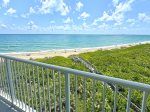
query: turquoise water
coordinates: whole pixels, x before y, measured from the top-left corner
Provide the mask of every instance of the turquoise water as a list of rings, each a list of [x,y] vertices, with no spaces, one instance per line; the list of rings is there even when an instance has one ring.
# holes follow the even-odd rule
[[[10,35],[4,34],[6,35],[1,34],[0,37],[0,53],[17,52],[28,52],[39,51],[57,49],[63,49],[82,48],[97,47],[115,45],[122,44],[135,43],[139,42],[150,41],[150,35],[42,35],[44,34],[38,35],[40,34],[36,35],[26,34],[25,35],[21,34],[22,35],[16,34]]]

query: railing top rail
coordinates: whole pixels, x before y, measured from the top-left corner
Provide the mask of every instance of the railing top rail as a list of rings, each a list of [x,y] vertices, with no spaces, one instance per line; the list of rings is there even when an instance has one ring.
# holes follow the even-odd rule
[[[115,78],[109,76],[101,75],[93,73],[91,73],[83,71],[73,69],[65,67],[58,66],[50,64],[47,64],[43,63],[30,60],[27,60],[14,57],[8,56],[1,54],[0,53],[0,57],[5,58],[10,60],[14,60],[19,62],[23,62],[29,64],[35,65],[38,66],[52,69],[65,73],[74,74],[80,76],[82,76],[98,80],[111,83],[124,86],[131,88],[132,88],[144,91],[150,92],[150,85],[148,84],[141,83],[127,80],[116,78]]]

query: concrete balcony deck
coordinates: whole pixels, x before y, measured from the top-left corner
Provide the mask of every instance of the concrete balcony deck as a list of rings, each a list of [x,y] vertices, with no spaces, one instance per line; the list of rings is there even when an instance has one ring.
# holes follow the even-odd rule
[[[1,98],[0,99],[0,112],[23,112],[19,109],[21,108],[18,108],[10,103],[6,102]]]

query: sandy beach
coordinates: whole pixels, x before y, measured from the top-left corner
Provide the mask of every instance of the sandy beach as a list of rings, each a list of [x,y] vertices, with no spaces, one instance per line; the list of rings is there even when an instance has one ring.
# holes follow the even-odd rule
[[[71,55],[75,55],[77,54],[89,52],[93,52],[97,50],[108,50],[115,49],[119,49],[123,47],[127,47],[143,44],[150,44],[150,41],[147,41],[145,42],[136,43],[128,44],[115,45],[109,46],[100,47],[88,48],[83,48],[69,49],[53,50],[46,51],[34,52],[26,52],[10,53],[2,53],[0,54],[4,54],[6,55],[15,57],[25,59],[32,59],[30,58],[35,59],[40,58],[51,57],[60,56],[67,57]]]

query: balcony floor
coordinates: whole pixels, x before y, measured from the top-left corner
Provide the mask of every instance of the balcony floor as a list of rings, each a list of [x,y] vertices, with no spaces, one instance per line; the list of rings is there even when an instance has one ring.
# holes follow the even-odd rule
[[[0,112],[20,112],[18,111],[10,105],[6,104],[3,100],[0,99]]]

